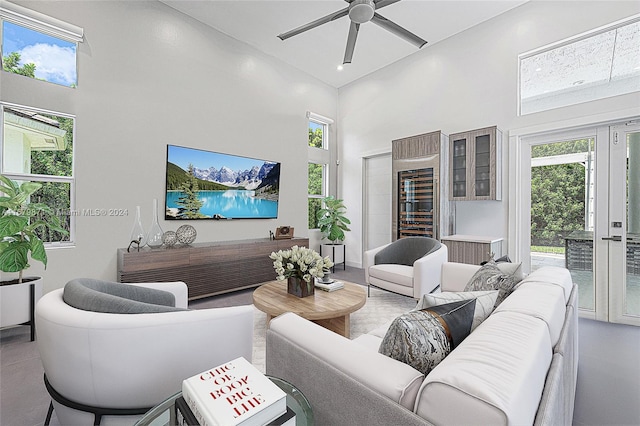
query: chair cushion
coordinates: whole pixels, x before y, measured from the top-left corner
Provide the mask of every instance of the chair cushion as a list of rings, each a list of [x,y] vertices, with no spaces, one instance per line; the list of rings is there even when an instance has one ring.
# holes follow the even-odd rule
[[[409,266],[413,266],[413,263],[418,259],[426,255],[435,251],[441,247],[441,243],[435,239],[424,237],[406,237],[395,241],[374,255],[374,261],[376,265],[381,264],[397,264]]]
[[[494,306],[498,296],[499,290],[490,290],[488,291],[456,292],[446,292],[425,294],[413,310],[420,310],[439,305],[462,300],[476,299],[475,309],[473,317],[473,322],[471,328],[471,332],[493,312]]]
[[[510,295],[514,287],[520,280],[516,276],[504,273],[492,260],[479,269],[470,280],[465,287],[464,291],[473,291],[500,290],[495,304],[495,308]]]
[[[426,375],[437,365],[460,343],[469,335],[471,328],[475,306],[475,299],[471,299],[437,306],[425,310],[408,312],[400,316],[393,321],[381,343],[379,349],[380,353],[407,364]]]
[[[379,265],[374,265],[369,267],[369,273],[370,277],[379,279],[380,280],[393,283],[407,287],[413,287],[413,267],[409,266],[394,264],[381,264]]]
[[[172,293],[156,289],[85,278],[71,280],[65,285],[63,293],[63,301],[69,305],[81,310],[106,313],[125,314],[155,313],[179,311],[184,311],[185,309],[175,307],[175,297]]]

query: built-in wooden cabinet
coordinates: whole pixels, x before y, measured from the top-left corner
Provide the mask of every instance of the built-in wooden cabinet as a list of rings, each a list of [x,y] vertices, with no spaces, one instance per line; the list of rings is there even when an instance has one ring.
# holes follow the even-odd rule
[[[269,257],[271,252],[290,248],[294,245],[309,247],[309,238],[301,238],[272,240],[261,239],[199,243],[186,246],[164,247],[157,249],[143,248],[138,251],[129,252],[125,249],[117,249],[118,281],[132,283],[176,281],[182,281],[186,283],[190,300],[258,286],[262,283],[275,280],[276,276],[273,266],[273,262]]]
[[[392,240],[410,236],[417,236],[439,238],[443,231],[448,229],[449,211],[449,204],[447,194],[448,187],[440,174],[441,164],[446,164],[447,150],[446,152],[447,136],[439,131],[392,140],[392,201],[393,205],[392,216]]]
[[[501,157],[502,133],[496,126],[453,134],[449,136],[450,175],[449,184],[449,194],[450,200],[458,201],[473,200],[501,200]]]
[[[502,247],[503,239],[483,236],[457,235],[442,237],[442,243],[446,245],[448,250],[448,260],[451,262],[464,263],[478,265],[493,258],[496,259],[502,256]]]

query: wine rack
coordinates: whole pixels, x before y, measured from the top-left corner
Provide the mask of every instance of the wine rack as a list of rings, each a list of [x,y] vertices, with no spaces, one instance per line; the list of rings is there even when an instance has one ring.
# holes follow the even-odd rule
[[[398,231],[397,237],[401,238],[410,236],[435,237],[434,221],[435,189],[434,168],[422,168],[424,169],[408,170],[398,172]]]

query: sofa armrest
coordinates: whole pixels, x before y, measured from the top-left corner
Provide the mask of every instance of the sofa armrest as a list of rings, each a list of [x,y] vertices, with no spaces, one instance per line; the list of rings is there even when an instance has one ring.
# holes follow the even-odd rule
[[[441,284],[442,270],[442,264],[448,261],[448,251],[447,247],[443,243],[439,249],[420,258],[414,262],[413,266],[414,270],[413,287],[413,298],[420,299],[422,295],[430,293]]]
[[[464,291],[465,286],[481,266],[454,262],[445,262],[442,266],[441,292],[453,292]]]
[[[126,284],[156,289],[165,291],[173,293],[175,298],[175,307],[180,308],[186,309],[188,304],[188,290],[187,285],[183,282],[177,281],[179,282],[167,282],[145,283],[126,283]]]
[[[421,373],[407,365],[387,357],[319,326],[292,313],[286,313],[272,320],[266,337],[266,373],[287,380],[299,389],[311,402],[316,424],[394,424],[411,425],[424,424],[424,420],[415,415],[412,411],[416,394],[424,377]]]
[[[369,278],[369,267],[375,265],[375,255],[380,251],[390,245],[391,243],[387,244],[367,251],[365,251],[363,259],[363,264],[365,275],[365,283],[370,285]]]

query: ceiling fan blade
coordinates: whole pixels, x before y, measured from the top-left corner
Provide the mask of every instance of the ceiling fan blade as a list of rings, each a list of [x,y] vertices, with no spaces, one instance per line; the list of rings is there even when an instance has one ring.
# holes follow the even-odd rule
[[[400,1],[401,0],[376,0],[375,3],[376,10],[382,8]]]
[[[370,21],[385,29],[402,38],[420,48],[428,42],[414,34],[377,13],[374,13],[374,17]]]
[[[296,28],[290,31],[283,33],[277,36],[282,40],[285,40],[289,38],[324,24],[348,15],[349,7],[345,8],[333,13]]]
[[[352,58],[359,29],[360,24],[352,22],[350,26],[347,42],[344,59],[343,64],[351,63]]]

